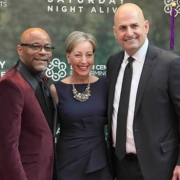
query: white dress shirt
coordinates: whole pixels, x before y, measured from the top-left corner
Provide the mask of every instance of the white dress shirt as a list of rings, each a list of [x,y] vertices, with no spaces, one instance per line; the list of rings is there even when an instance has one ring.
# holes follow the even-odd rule
[[[135,145],[133,133],[133,123],[135,106],[137,91],[139,83],[140,78],[142,71],[148,46],[148,39],[146,38],[145,42],[143,45],[136,54],[133,55],[134,60],[135,59],[132,64],[133,66],[133,72],[131,86],[130,94],[128,111],[127,120],[127,131],[126,136],[127,134],[126,141],[126,152],[128,153],[132,153],[136,154],[136,150]],[[127,58],[128,60],[129,55],[125,52],[124,58],[122,62],[118,77],[117,78],[115,90],[113,106],[112,121],[112,131],[113,145],[115,148],[116,144],[116,137],[117,121],[117,117],[119,104],[121,91],[122,84],[124,73],[125,68],[128,62]],[[119,122],[122,119],[118,119]]]

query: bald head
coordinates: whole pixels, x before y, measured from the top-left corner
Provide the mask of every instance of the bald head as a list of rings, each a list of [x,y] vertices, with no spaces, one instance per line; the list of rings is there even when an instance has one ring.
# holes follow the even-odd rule
[[[140,20],[144,21],[145,20],[144,17],[143,13],[140,7],[135,4],[131,3],[126,3],[122,5],[117,9],[117,10],[114,17],[114,23],[115,23],[117,18],[122,15],[125,14],[133,14],[138,16]]]
[[[26,43],[28,43],[26,42],[30,40],[29,39],[35,35],[36,33],[37,35],[37,33],[47,37],[50,39],[50,38],[47,32],[44,30],[40,28],[30,28],[26,30],[22,33],[21,40],[21,42]]]
[[[21,37],[21,41],[20,45],[17,46],[17,50],[20,57],[20,59],[33,73],[38,74],[39,74],[45,70],[50,62],[50,61],[52,57],[52,52],[53,46],[52,48],[51,40],[47,32],[40,28],[31,28],[24,31]]]
[[[133,56],[143,45],[146,39],[149,28],[149,23],[148,21],[144,19],[144,16],[142,10],[136,5],[131,3],[127,3],[122,5],[121,5],[116,12],[114,18],[114,34],[120,45],[127,53],[128,55]]]

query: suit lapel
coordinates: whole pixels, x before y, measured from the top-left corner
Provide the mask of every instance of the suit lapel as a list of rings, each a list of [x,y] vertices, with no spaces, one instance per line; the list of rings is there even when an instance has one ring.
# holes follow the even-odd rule
[[[53,130],[52,131],[54,136],[56,136],[57,124],[58,123],[57,120],[57,107],[55,102],[52,96],[51,92],[50,91],[50,95],[53,107]]]
[[[25,65],[19,60],[15,66],[15,67],[20,73],[23,77],[30,85],[34,90],[35,92],[36,98],[37,98],[43,112],[48,122],[49,117],[48,119],[48,106],[47,108],[46,104],[43,94],[39,85],[37,81],[29,71]]]
[[[143,96],[143,94],[152,72],[156,64],[157,59],[156,56],[157,58],[157,53],[156,53],[151,45],[149,45],[147,52],[147,53],[144,64],[140,79],[137,93],[135,108],[135,112],[134,114],[135,116],[137,112]]]
[[[109,106],[108,111],[109,111],[108,113],[109,117],[107,118],[111,121],[109,123],[111,124],[112,115],[113,105],[114,100],[115,88],[118,75],[121,67],[122,61],[124,57],[124,51],[119,53],[114,57],[113,68],[112,67],[110,68],[114,71],[108,73],[110,74],[108,78],[109,87],[108,85],[109,91],[109,104],[108,102]]]
[[[50,104],[48,105],[47,103],[47,108],[48,106],[49,108],[50,109],[52,107],[52,112],[52,116],[51,116],[53,121],[53,125],[52,129],[53,127],[52,131],[54,135],[56,135],[57,121],[57,107],[53,97],[52,96],[51,91],[49,91],[50,97]],[[49,87],[46,81],[44,79],[44,85],[45,85],[48,90],[49,88]],[[50,108],[49,106],[51,106]]]

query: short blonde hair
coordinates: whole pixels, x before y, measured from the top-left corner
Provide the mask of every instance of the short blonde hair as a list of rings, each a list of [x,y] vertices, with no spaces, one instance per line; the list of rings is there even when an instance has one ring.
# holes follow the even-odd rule
[[[67,38],[65,43],[65,47],[66,53],[71,53],[78,43],[82,42],[83,41],[88,41],[92,44],[93,50],[93,54],[96,50],[97,44],[97,42],[94,36],[90,34],[79,31],[73,31]]]

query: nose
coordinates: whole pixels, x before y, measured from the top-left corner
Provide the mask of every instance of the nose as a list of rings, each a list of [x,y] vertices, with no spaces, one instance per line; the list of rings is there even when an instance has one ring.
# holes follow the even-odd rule
[[[130,37],[133,35],[133,30],[129,27],[128,26],[126,33],[127,36]]]
[[[87,62],[86,57],[87,56],[83,55],[81,61],[82,63],[86,63]]]
[[[38,52],[42,54],[47,54],[47,52],[44,48],[43,46],[42,49]]]

